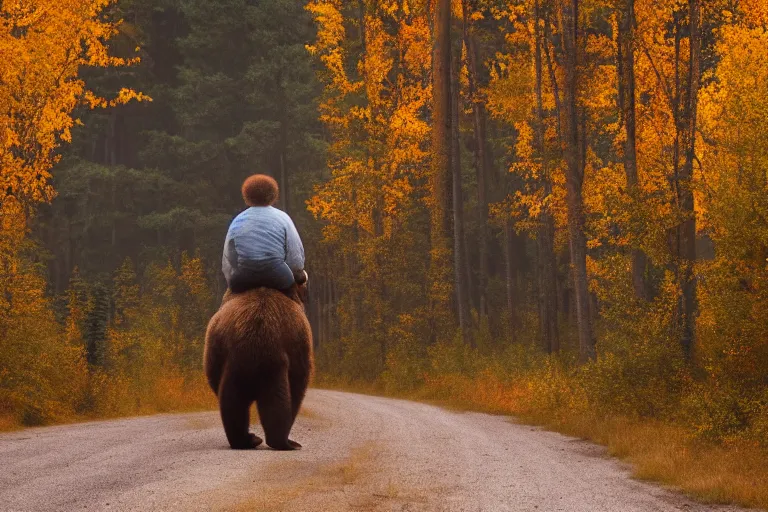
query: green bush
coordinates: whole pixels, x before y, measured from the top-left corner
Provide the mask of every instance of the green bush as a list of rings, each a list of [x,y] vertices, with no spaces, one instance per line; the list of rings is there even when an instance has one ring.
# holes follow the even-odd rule
[[[759,394],[745,395],[738,389],[712,382],[702,382],[693,386],[683,399],[680,417],[683,422],[690,427],[695,437],[713,441],[730,441],[739,438],[749,439],[768,446],[768,389]]]
[[[424,382],[424,375],[427,369],[427,359],[423,348],[406,340],[399,340],[389,350],[386,357],[386,365],[380,379],[386,391],[395,393],[414,390]]]
[[[678,405],[686,375],[682,354],[678,347],[663,340],[651,339],[637,339],[635,340],[615,340],[610,350],[602,350],[597,360],[584,365],[578,372],[578,384],[584,388],[591,406],[598,411],[635,417],[670,418]]]

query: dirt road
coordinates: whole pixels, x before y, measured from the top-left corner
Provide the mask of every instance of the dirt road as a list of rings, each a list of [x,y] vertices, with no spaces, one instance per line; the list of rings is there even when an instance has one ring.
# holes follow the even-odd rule
[[[734,508],[697,505],[677,494],[631,479],[625,466],[605,456],[602,449],[585,442],[514,423],[505,417],[450,411],[418,403],[329,391],[311,390],[291,437],[305,446],[297,452],[277,452],[266,449],[235,451],[229,450],[217,413],[167,415],[27,430],[0,435],[0,509],[6,511],[97,510],[250,510],[327,511],[362,510],[455,511],[542,511],[597,512],[738,510]]]

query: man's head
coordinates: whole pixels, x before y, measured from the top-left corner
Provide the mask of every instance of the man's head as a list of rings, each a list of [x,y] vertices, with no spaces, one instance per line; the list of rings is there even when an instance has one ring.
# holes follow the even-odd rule
[[[279,193],[278,183],[272,177],[260,174],[256,174],[247,178],[242,185],[242,195],[245,202],[248,206],[271,206],[277,201]]]

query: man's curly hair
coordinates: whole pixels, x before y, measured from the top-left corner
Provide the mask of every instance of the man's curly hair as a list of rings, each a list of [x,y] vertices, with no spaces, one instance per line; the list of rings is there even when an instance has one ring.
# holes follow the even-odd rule
[[[256,174],[247,178],[242,185],[242,195],[245,202],[248,206],[271,206],[277,201],[279,193],[278,183],[272,177],[261,174]]]

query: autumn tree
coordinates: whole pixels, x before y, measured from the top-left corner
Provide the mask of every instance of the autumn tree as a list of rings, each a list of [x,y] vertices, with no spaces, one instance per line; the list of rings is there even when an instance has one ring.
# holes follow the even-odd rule
[[[539,322],[543,347],[549,352],[557,352],[559,348],[556,259],[554,243],[555,231],[554,220],[548,204],[541,209],[538,231],[537,233],[539,304]],[[535,123],[535,143],[540,161],[540,181],[544,199],[550,198],[552,193],[552,164],[546,142],[546,115],[544,109],[544,65],[543,61],[544,47],[548,43],[544,38],[544,26],[546,22],[539,0],[534,3],[533,14],[534,61],[536,106]]]
[[[431,219],[430,226],[431,253],[430,260],[430,299],[435,332],[443,330],[446,324],[445,312],[449,310],[449,302],[451,294],[450,264],[452,252],[451,245],[451,164],[452,160],[451,139],[451,0],[437,0],[434,4],[433,20],[432,87],[432,135],[430,181],[430,199],[429,203]]]
[[[0,183],[0,202],[4,207],[13,200],[27,206],[48,200],[54,195],[49,183],[51,167],[60,159],[55,151],[61,142],[71,142],[71,130],[76,121],[71,115],[74,108],[83,101],[92,107],[101,107],[118,104],[140,96],[126,89],[121,90],[116,99],[107,101],[88,91],[79,73],[84,66],[109,67],[126,65],[134,62],[110,56],[105,42],[116,33],[116,25],[101,21],[98,14],[107,6],[101,1],[69,0],[48,5],[44,2],[31,5],[16,3],[3,3],[0,40],[3,61],[0,73],[0,100],[2,104],[4,130],[0,155],[3,171]]]
[[[73,126],[78,122],[71,113],[80,105],[95,108],[113,106],[145,97],[128,89],[120,89],[115,98],[107,100],[91,92],[80,75],[83,68],[116,67],[132,64],[137,60],[113,57],[108,53],[107,42],[117,32],[117,25],[102,21],[100,14],[109,4],[101,1],[87,2],[72,0],[49,5],[45,2],[32,4],[3,3],[0,21],[0,55],[4,56],[0,69],[0,98],[3,132],[0,136],[0,214],[4,228],[0,233],[0,264],[11,273],[17,249],[27,233],[30,218],[39,204],[49,201],[55,194],[50,182],[52,168],[61,157],[57,150],[61,144],[71,142]]]
[[[106,43],[116,33],[117,25],[103,21],[101,14],[110,2],[97,1],[67,0],[62,2],[3,3],[0,9],[0,109],[0,125],[4,128],[0,137],[0,224],[0,266],[2,270],[0,320],[0,341],[4,364],[14,365],[3,376],[0,394],[17,404],[25,422],[34,423],[71,414],[81,396],[83,385],[83,348],[76,342],[85,332],[75,332],[75,325],[60,339],[39,266],[31,259],[36,245],[28,239],[29,221],[39,204],[50,200],[55,195],[50,183],[52,168],[61,157],[57,150],[61,144],[71,142],[72,128],[77,122],[72,113],[81,103],[91,108],[113,106],[143,96],[122,88],[114,99],[107,100],[89,91],[80,75],[84,68],[125,66],[135,61],[111,56]],[[30,393],[29,385],[37,389],[40,396]],[[48,366],[44,361],[56,361]]]
[[[481,316],[487,314],[487,296],[489,245],[489,217],[488,213],[489,193],[489,184],[493,160],[487,134],[487,112],[483,90],[486,83],[480,77],[483,64],[479,46],[476,23],[472,18],[478,11],[477,2],[470,0],[462,0],[463,36],[467,75],[467,95],[471,105],[474,144],[477,209],[477,223],[479,227],[477,269],[478,310]]]
[[[567,163],[566,183],[568,214],[569,243],[574,284],[581,360],[585,361],[595,357],[586,261],[586,244],[584,210],[582,192],[585,171],[582,141],[586,135],[580,122],[579,97],[579,75],[578,46],[580,42],[579,33],[579,0],[564,0],[558,16],[560,35],[562,39],[564,76],[563,81],[563,133],[565,158]]]
[[[460,110],[463,104],[460,75],[462,71],[462,53],[464,38],[454,38],[452,51],[450,88],[451,92],[451,201],[453,236],[453,266],[454,302],[459,328],[463,337],[466,341],[470,322],[470,314],[468,256],[466,242],[463,181],[461,155],[461,139]],[[466,17],[464,13],[461,21],[466,32]]]
[[[319,24],[317,41],[309,48],[324,64],[323,79],[326,86],[319,113],[332,137],[328,165],[332,176],[319,186],[308,208],[323,224],[324,246],[330,256],[323,264],[331,280],[329,289],[344,298],[337,305],[342,365],[355,366],[355,374],[374,374],[384,366],[387,349],[398,339],[392,333],[417,331],[427,338],[430,331],[425,313],[427,291],[436,285],[444,292],[445,308],[435,312],[450,320],[451,260],[444,260],[443,279],[434,285],[426,279],[429,256],[423,249],[428,243],[424,202],[427,191],[423,184],[427,178],[429,125],[421,114],[430,106],[429,70],[431,45],[426,6],[418,2],[347,6],[337,1],[317,1],[309,4],[308,8]]]
[[[694,267],[696,259],[696,213],[694,209],[693,172],[696,142],[698,102],[701,74],[701,46],[700,9],[699,0],[689,0],[688,13],[688,32],[689,46],[687,86],[684,96],[678,98],[677,133],[675,148],[675,185],[678,203],[683,219],[678,229],[677,242],[677,256],[679,260],[679,276],[682,296],[680,300],[679,314],[681,326],[681,342],[686,356],[691,359],[694,348],[694,328],[697,311],[696,300],[696,283],[694,275]],[[680,152],[684,153],[679,164]],[[685,103],[680,105],[681,99]]]
[[[618,3],[617,14],[618,19],[617,28],[617,52],[618,98],[619,115],[624,128],[623,139],[623,161],[628,195],[633,200],[637,200],[638,194],[637,147],[636,122],[636,86],[635,69],[636,39],[635,0],[623,0]],[[640,299],[648,299],[645,281],[645,270],[647,263],[646,255],[637,245],[637,240],[634,240],[631,249],[631,277],[635,296]]]
[[[765,369],[768,364],[768,320],[764,314],[768,281],[768,181],[765,176],[768,165],[768,138],[764,129],[764,114],[768,104],[768,34],[764,29],[768,13],[745,4],[744,10],[722,27],[716,46],[718,80],[707,83],[701,90],[698,128],[700,139],[701,171],[693,174],[697,200],[698,227],[714,241],[716,250],[713,258],[698,263],[697,272],[703,277],[697,293],[700,313],[696,323],[696,360],[701,362],[711,385],[729,389],[743,401],[745,414],[749,403],[759,403],[758,396],[765,382]]]

